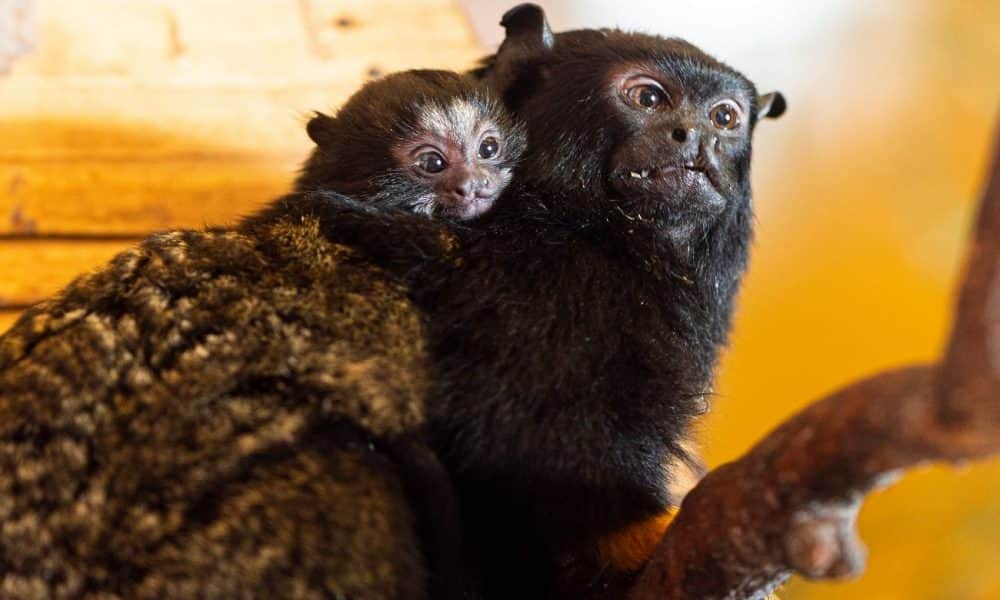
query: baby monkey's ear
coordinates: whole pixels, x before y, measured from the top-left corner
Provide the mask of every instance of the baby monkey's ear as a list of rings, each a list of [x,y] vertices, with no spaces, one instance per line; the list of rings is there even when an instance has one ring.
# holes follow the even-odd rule
[[[787,105],[785,98],[780,92],[770,92],[759,97],[757,115],[758,120],[765,118],[775,118],[779,117],[785,112]]]
[[[306,125],[306,131],[311,140],[321,147],[333,143],[336,137],[337,122],[335,118],[319,112],[316,112]]]

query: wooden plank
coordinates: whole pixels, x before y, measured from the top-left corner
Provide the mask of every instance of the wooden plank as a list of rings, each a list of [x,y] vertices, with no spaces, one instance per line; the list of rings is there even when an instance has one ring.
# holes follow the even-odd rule
[[[299,0],[307,33],[311,36],[313,53],[324,60],[350,54],[356,48],[379,49],[369,55],[378,57],[378,65],[395,71],[403,62],[412,66],[436,68],[467,68],[469,59],[476,59],[482,51],[478,46],[470,26],[455,3],[447,0],[427,2],[406,2],[355,0]]]
[[[462,66],[479,52],[470,28],[456,4],[450,0],[423,0],[417,4],[389,0],[252,0],[236,3],[226,0],[155,0],[144,2],[123,2],[119,0],[43,0],[38,3],[39,49],[18,64],[18,72],[51,76],[100,76],[124,78],[134,82],[165,82],[171,85],[232,83],[252,86],[264,79],[291,81],[339,80],[347,64],[366,65],[376,57],[388,68],[436,65],[446,68]]]
[[[4,140],[0,147],[0,163],[50,162],[63,163],[81,159],[146,162],[164,158],[222,155],[233,158],[276,158],[292,161],[303,157],[311,145],[303,125],[311,112],[306,103],[324,107],[331,96],[318,88],[299,92],[314,96],[296,108],[293,100],[275,99],[264,90],[182,90],[155,88],[122,92],[132,102],[118,106],[107,89],[96,83],[68,84],[45,82],[35,87],[40,99],[27,98],[0,84],[0,119]],[[75,96],[73,108],[60,111],[58,98],[62,95]],[[115,117],[101,115],[114,110]],[[154,120],[147,112],[154,112],[159,116]]]
[[[0,234],[47,233],[131,233],[139,235],[156,230],[229,224],[262,206],[289,188],[296,163],[282,159],[271,161],[258,157],[192,154],[171,159],[160,159],[149,162],[104,160],[68,159],[64,162],[50,161],[0,164]]]
[[[119,252],[135,244],[135,242],[117,241],[4,240],[0,242],[0,273],[5,274],[0,281],[0,310],[12,308],[22,308],[52,295],[79,275],[104,264]]]
[[[4,156],[37,156],[37,145],[46,148],[54,141],[71,150],[90,151],[89,141],[59,133],[59,123],[133,125],[134,130],[181,134],[185,140],[200,139],[214,147],[249,150],[305,147],[300,118],[306,111],[336,107],[373,73],[416,67],[463,69],[471,65],[481,52],[460,12],[450,0],[427,0],[414,5],[387,0],[321,2],[317,0],[261,0],[233,3],[226,0],[181,0],[137,3],[112,0],[65,0],[39,2],[40,46],[32,55],[21,59],[0,88],[0,122],[45,121],[55,131],[37,131],[41,139],[4,144]],[[22,142],[35,146],[25,152]],[[106,26],[112,16],[117,26]]]

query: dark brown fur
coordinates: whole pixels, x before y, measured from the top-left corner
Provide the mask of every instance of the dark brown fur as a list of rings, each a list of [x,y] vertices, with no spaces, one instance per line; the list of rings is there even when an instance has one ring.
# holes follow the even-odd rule
[[[760,118],[778,116],[784,108],[780,94],[760,94],[745,76],[681,40],[610,30],[579,30],[552,35],[538,6],[524,5],[504,15],[507,36],[498,53],[480,73],[527,128],[529,145],[519,176],[460,246],[458,270],[423,280],[415,287],[422,306],[428,311],[435,371],[433,402],[434,445],[456,479],[471,545],[479,553],[485,590],[490,598],[580,597],[621,581],[641,564],[677,499],[671,485],[691,460],[688,448],[693,418],[705,411],[719,354],[727,340],[737,292],[748,258],[753,220],[749,174],[753,128]],[[666,99],[656,111],[632,104],[624,86],[633,74],[657,80]],[[720,101],[733,102],[742,116],[736,129],[722,129],[709,118]]]
[[[403,478],[381,442],[416,431],[423,422],[427,364],[421,320],[401,285],[351,248],[326,241],[313,218],[271,218],[236,231],[178,232],[154,236],[97,272],[80,278],[56,297],[29,310],[0,341],[0,596],[5,598],[316,597],[395,598],[421,597],[427,570]]]

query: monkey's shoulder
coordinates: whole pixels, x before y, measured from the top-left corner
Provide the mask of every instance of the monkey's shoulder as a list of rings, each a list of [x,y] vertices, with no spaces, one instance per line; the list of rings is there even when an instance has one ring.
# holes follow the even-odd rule
[[[174,232],[155,236],[112,260],[105,268],[79,278],[56,297],[29,310],[0,341],[0,389],[8,400],[3,409],[18,413],[8,423],[46,425],[72,421],[85,412],[95,436],[114,432],[115,423],[159,431],[154,438],[164,444],[193,432],[224,444],[233,437],[232,428],[254,432],[250,440],[273,425],[287,434],[312,418],[338,414],[353,417],[377,434],[391,434],[418,426],[423,420],[423,395],[427,385],[423,328],[420,314],[407,298],[406,288],[349,248],[315,235],[315,223],[294,226],[272,228],[253,237],[236,231]],[[142,398],[143,412],[130,401],[121,406],[121,399]]]
[[[344,452],[312,447],[308,441],[331,422],[350,421],[376,439],[422,426],[426,368],[421,316],[408,300],[406,287],[355,250],[319,235],[315,221],[268,226],[252,235],[239,231],[180,231],[155,235],[30,310],[0,340],[0,485],[6,498],[0,517],[24,525],[0,533],[0,552],[19,566],[18,578],[36,580],[55,568],[60,582],[89,581],[98,589],[123,589],[137,583],[139,564],[179,573],[204,567],[187,583],[201,586],[210,571],[229,586],[253,571],[233,554],[237,537],[253,551],[274,547],[312,562],[327,560],[310,553],[317,535],[332,557],[354,556],[357,577],[383,572],[384,564],[402,565],[404,580],[417,571],[411,519],[393,470],[359,450]],[[364,506],[379,517],[378,528],[357,526],[351,506]],[[280,523],[276,530],[289,539],[268,536],[262,517]],[[354,589],[314,579],[302,583],[320,589]],[[305,506],[328,506],[337,516],[304,513]],[[344,494],[362,494],[356,505],[347,506]],[[222,530],[234,532],[231,542],[214,537]],[[240,526],[261,530],[240,538]],[[354,554],[362,543],[372,544],[365,554]],[[311,476],[325,468],[326,479]]]
[[[75,339],[66,332],[83,326],[97,336],[89,345],[99,348],[122,346],[155,364],[157,352],[214,334],[212,340],[244,334],[267,335],[269,326],[278,330],[296,328],[311,337],[345,337],[356,352],[379,352],[387,347],[386,339],[420,332],[419,315],[408,299],[406,286],[350,246],[329,240],[319,233],[317,222],[278,222],[251,235],[237,231],[177,231],[153,236],[134,248],[120,254],[104,267],[78,278],[53,298],[30,309],[0,341],[0,369],[17,362],[50,338]],[[256,340],[258,344],[286,340],[279,336]]]

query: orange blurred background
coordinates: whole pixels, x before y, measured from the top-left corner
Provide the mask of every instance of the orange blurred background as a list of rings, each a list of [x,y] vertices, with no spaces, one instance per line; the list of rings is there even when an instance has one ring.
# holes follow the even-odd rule
[[[704,449],[711,465],[733,458],[800,406],[860,376],[909,362],[934,360],[943,342],[965,236],[986,166],[992,132],[1000,123],[1000,2],[931,0],[777,2],[544,2],[553,28],[618,25],[687,38],[751,76],[763,91],[781,89],[791,106],[779,121],[763,123],[756,134],[754,178],[758,225],[752,265],[742,295],[731,349],[722,364],[715,408],[703,426]],[[0,37],[18,31],[18,44],[0,44],[0,58],[24,51],[0,77],[0,330],[22,309],[154,229],[230,222],[285,190],[310,144],[301,127],[308,110],[333,108],[369,76],[415,66],[465,68],[500,39],[499,16],[510,3],[378,0],[149,0],[0,0]],[[868,572],[857,582],[839,584],[792,582],[780,595],[786,600],[829,598],[1000,600],[1000,460],[957,471],[934,467],[912,474],[865,504],[859,527],[871,550]],[[3,23],[8,7],[17,6],[21,16]]]
[[[987,164],[993,132],[1000,126],[1000,2],[919,1],[878,3],[881,9],[849,24],[806,53],[808,61],[791,80],[772,74],[768,82],[789,89],[790,109],[783,121],[760,126],[755,144],[758,236],[749,277],[744,288],[732,348],[721,369],[719,401],[704,427],[705,449],[712,465],[736,456],[766,430],[809,401],[852,380],[887,367],[935,359],[944,342],[966,235]],[[859,581],[846,585],[792,583],[781,596],[787,600],[832,598],[1000,600],[1000,461],[957,471],[936,467],[912,474],[865,504],[859,528],[870,549],[869,570]]]

